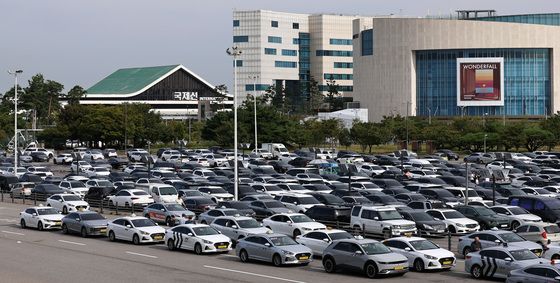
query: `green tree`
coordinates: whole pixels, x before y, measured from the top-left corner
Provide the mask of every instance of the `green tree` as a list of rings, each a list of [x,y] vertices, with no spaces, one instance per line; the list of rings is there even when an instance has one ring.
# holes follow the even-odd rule
[[[350,131],[351,137],[357,144],[361,146],[363,152],[367,149],[370,154],[372,153],[372,146],[386,143],[389,139],[390,135],[386,128],[380,123],[376,123],[355,121]]]
[[[325,98],[323,94],[321,92],[319,88],[318,82],[316,81],[314,77],[311,77],[309,83],[309,101],[308,105],[309,105],[308,113],[315,114],[318,112],[321,107],[323,103]]]
[[[553,145],[555,141],[554,136],[551,132],[543,129],[536,125],[532,125],[523,130],[522,134],[525,138],[525,146],[528,151],[535,151],[541,147],[546,146],[550,149],[551,145]]]
[[[72,89],[69,90],[67,95],[65,97],[67,100],[68,104],[73,104],[71,105],[78,104],[79,104],[81,99],[86,96],[87,91],[80,86],[79,85],[75,85]]]
[[[45,80],[42,74],[35,74],[28,82],[28,86],[24,89],[24,93],[21,97],[22,109],[31,109],[35,110],[39,121],[50,125],[60,110],[61,106],[58,99],[63,96],[62,91],[65,87],[63,85],[55,81],[49,80]]]
[[[330,111],[334,111],[343,109],[343,101],[341,97],[340,96],[338,83],[334,80],[332,76],[327,80],[327,92],[325,101],[329,103],[329,109]]]

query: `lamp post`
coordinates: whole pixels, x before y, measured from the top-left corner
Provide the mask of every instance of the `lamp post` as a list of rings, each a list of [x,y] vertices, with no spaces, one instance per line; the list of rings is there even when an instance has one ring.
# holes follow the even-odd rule
[[[485,132],[486,130],[486,118],[488,115],[488,113],[484,113],[483,116],[483,128]]]
[[[18,74],[24,73],[23,72],[23,70],[16,70],[14,71],[8,71],[9,74],[14,75],[15,80],[14,85],[14,174],[17,175],[18,157],[18,132],[17,127],[18,129],[17,120],[17,115],[18,109],[17,111],[18,98],[17,94],[18,78]]]
[[[233,57],[234,79],[234,101],[233,105],[234,115],[234,200],[238,201],[238,134],[237,123],[238,125],[237,116],[237,61],[237,57],[241,55],[242,51],[236,46],[229,48],[225,51],[228,55]]]
[[[408,101],[406,103],[406,121],[405,119],[406,125],[406,150],[408,150],[409,140],[409,127],[408,123],[409,113],[409,105],[412,102]]]
[[[484,153],[486,153],[486,146],[487,136],[489,135],[485,134],[484,135]]]
[[[255,153],[258,153],[258,145],[257,147],[258,142],[256,141],[258,141],[257,136],[258,138],[257,132],[258,134],[257,127],[257,95],[256,82],[259,77],[260,76],[257,75],[253,76],[249,76],[249,78],[253,80],[253,87],[254,93],[253,97],[254,103],[254,133],[255,149]]]

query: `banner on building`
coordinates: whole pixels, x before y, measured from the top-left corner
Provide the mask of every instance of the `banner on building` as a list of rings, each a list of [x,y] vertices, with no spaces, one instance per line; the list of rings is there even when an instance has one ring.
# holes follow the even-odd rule
[[[457,106],[504,106],[504,94],[503,89],[504,85],[503,58],[457,58]]]

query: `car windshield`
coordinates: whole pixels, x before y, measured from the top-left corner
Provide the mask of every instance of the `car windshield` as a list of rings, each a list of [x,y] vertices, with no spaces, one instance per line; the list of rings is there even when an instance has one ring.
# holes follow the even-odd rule
[[[165,205],[165,208],[169,211],[183,211],[185,210],[181,205],[177,204],[167,204],[169,205]]]
[[[204,188],[204,190],[211,194],[221,194],[226,193],[228,192],[221,188]]]
[[[537,188],[538,189],[533,189],[539,194],[550,194],[551,192],[545,189],[541,189]]]
[[[219,234],[214,228],[210,227],[194,227],[192,229],[195,235],[200,236],[216,235]]]
[[[135,191],[131,193],[134,195],[139,196],[149,195],[145,192],[143,191]]]
[[[290,217],[294,223],[299,223],[314,222],[313,220],[306,215],[292,215]]]
[[[292,184],[288,186],[289,188],[289,190],[307,190],[301,185],[292,185]]]
[[[354,238],[350,233],[346,232],[336,232],[338,233],[333,233],[329,234],[330,238],[334,241],[334,240],[347,239],[352,239]]]
[[[176,189],[173,187],[160,187],[159,190],[160,195],[176,195],[177,193]]]
[[[195,196],[203,196],[203,194],[201,192],[197,191],[183,191],[185,197],[186,196],[190,197]]]
[[[381,243],[375,242],[371,242],[373,243],[368,243],[362,244],[360,245],[367,255],[385,254],[390,253],[391,253],[391,250]]]
[[[109,170],[107,168],[101,167],[96,167],[93,169],[97,172],[108,172]]]
[[[243,220],[237,220],[237,222],[240,228],[257,228],[261,227],[259,222],[254,219],[247,219]]]
[[[101,180],[97,182],[98,184],[98,186],[109,187],[109,186],[113,186],[113,184],[111,184],[111,182],[105,180]]]
[[[79,188],[86,187],[85,184],[79,181],[72,181],[74,182],[70,182],[72,188]]]
[[[345,202],[344,200],[339,197],[335,196],[336,195],[327,194],[323,194],[321,195],[327,203],[334,204],[344,204]]]
[[[410,214],[414,220],[415,221],[433,221],[434,219],[434,218],[425,212],[412,212],[414,213],[410,213]]]
[[[84,221],[100,220],[104,220],[105,218],[101,215],[97,213],[86,213],[88,214],[83,214],[81,215],[81,219]]]
[[[319,200],[318,202],[314,197],[302,197],[297,200],[299,200],[299,204],[305,204],[303,205],[312,204],[320,204]]]
[[[281,236],[277,237],[270,237],[270,239],[272,242],[274,246],[284,246],[295,245],[299,245],[293,239],[287,236]]]
[[[481,216],[491,216],[496,214],[495,212],[487,208],[483,207],[477,207],[476,210]]]
[[[57,210],[56,210],[52,208],[46,208],[44,209],[37,209],[38,216],[39,215],[49,215],[58,214]]]
[[[524,209],[520,207],[512,207],[508,209],[510,210],[509,211],[514,215],[528,214],[530,212],[528,212]]]
[[[69,195],[65,196],[62,196],[63,200],[66,201],[79,201],[83,200],[79,197],[75,195]]]
[[[285,207],[281,202],[273,201],[269,201],[264,203],[267,208],[283,208]]]
[[[518,261],[527,260],[538,259],[538,257],[532,252],[530,250],[524,249],[525,250],[520,250],[510,251],[510,252],[514,259]]]
[[[283,191],[282,189],[277,186],[273,185],[271,186],[264,186],[265,190],[268,191]]]
[[[503,239],[503,241],[510,243],[513,242],[522,242],[526,240],[524,239],[518,235],[512,232],[508,232],[510,233],[503,233],[498,235]]]
[[[554,224],[555,225],[552,225],[544,227],[544,230],[547,232],[545,233],[551,234],[556,233],[560,233],[560,228],[559,226]]]
[[[443,212],[442,212],[446,219],[452,219],[465,218],[462,214],[457,211],[445,211]]]
[[[378,212],[381,220],[393,220],[402,219],[402,216],[395,210],[382,210]]]
[[[148,219],[135,219],[131,221],[134,227],[148,227],[155,226],[155,224],[152,220]]]
[[[236,203],[231,203],[228,205],[232,208],[239,209],[249,209],[250,207],[245,203],[240,202]]]
[[[427,250],[438,249],[440,248],[430,241],[426,240],[418,240],[416,241],[411,241],[409,242],[415,250]]]

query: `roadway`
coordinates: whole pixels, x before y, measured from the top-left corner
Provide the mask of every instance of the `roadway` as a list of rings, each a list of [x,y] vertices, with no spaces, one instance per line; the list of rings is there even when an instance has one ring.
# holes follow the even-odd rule
[[[193,253],[182,251],[171,252],[163,245],[146,245],[138,246],[125,242],[111,242],[106,238],[82,238],[77,235],[65,235],[58,231],[49,231],[41,232],[29,229],[22,230],[19,226],[19,213],[26,205],[0,202],[0,266],[2,266],[1,282],[20,283],[37,282],[54,283],[76,281],[124,282],[280,282],[302,283],[307,282],[338,282],[351,280],[353,282],[371,282],[360,274],[345,273],[329,274],[324,272],[319,258],[307,266],[287,267],[277,268],[267,263],[241,263],[233,251],[228,254],[198,256]],[[381,279],[385,282],[446,282],[451,280],[459,282],[475,282],[464,270],[464,260],[458,260],[457,266],[447,272],[430,272],[424,273],[410,272],[402,277]],[[446,247],[440,239],[441,246]],[[114,218],[113,214],[106,217]]]

